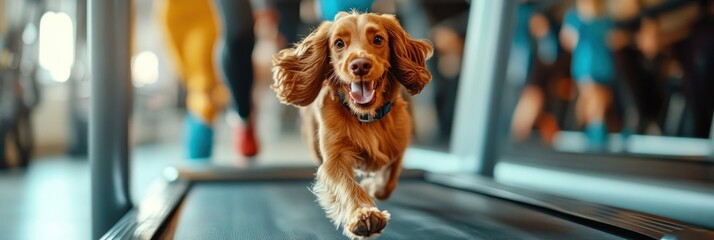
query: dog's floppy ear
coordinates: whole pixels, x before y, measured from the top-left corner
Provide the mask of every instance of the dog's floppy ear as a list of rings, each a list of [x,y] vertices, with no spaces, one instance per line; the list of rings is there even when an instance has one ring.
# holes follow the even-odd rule
[[[329,31],[332,23],[326,21],[300,42],[292,48],[282,50],[273,56],[273,73],[274,83],[270,86],[277,94],[277,96],[282,103],[298,106],[306,106],[312,103],[319,93],[323,82],[329,70]]]
[[[409,94],[413,95],[418,94],[431,79],[432,77],[425,64],[427,59],[431,57],[433,53],[433,49],[432,45],[428,40],[422,39],[414,39],[405,32],[397,20],[393,15],[384,14],[381,17],[389,35],[390,48],[392,71],[393,77],[406,87]]]

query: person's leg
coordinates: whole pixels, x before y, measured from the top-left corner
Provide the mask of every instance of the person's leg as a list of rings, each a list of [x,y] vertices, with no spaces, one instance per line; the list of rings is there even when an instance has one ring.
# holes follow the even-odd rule
[[[525,86],[522,92],[513,114],[511,126],[511,132],[513,139],[520,142],[528,140],[531,136],[531,131],[543,109],[544,101],[544,93],[541,87],[531,84]]]
[[[580,106],[585,122],[585,132],[588,138],[591,151],[592,150],[605,150],[607,146],[607,136],[606,113],[612,102],[612,91],[606,86],[595,83],[588,83],[584,84],[580,84],[581,98],[583,102]]]
[[[279,16],[278,19],[278,30],[284,39],[284,46],[280,47],[288,47],[300,40],[298,37],[298,30],[301,22],[300,15],[300,1],[290,0],[276,0],[274,4]]]
[[[166,36],[167,44],[187,89],[187,107],[189,111],[184,127],[185,143],[188,158],[195,159],[207,158],[212,155],[213,135],[212,123],[217,113],[218,105],[213,98],[214,93],[221,87],[214,72],[213,50],[217,37],[217,27],[213,17],[214,13],[210,2],[200,1],[176,1],[166,0],[160,8],[160,19]]]
[[[217,0],[217,5],[220,13],[223,26],[224,45],[221,51],[221,67],[226,84],[231,94],[237,112],[243,123],[237,132],[237,138],[238,150],[245,156],[253,156],[257,154],[258,148],[254,133],[254,115],[252,111],[253,106],[252,101],[252,90],[254,74],[253,72],[252,53],[255,41],[254,28],[254,21],[250,1],[221,0]]]

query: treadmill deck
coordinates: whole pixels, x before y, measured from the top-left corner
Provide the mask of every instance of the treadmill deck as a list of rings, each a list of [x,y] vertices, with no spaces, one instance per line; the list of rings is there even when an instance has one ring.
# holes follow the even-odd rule
[[[521,205],[474,193],[447,188],[419,180],[403,179],[399,184],[395,192],[388,201],[377,202],[378,208],[391,212],[391,219],[380,239],[619,239],[620,237],[553,216]],[[295,181],[203,182],[195,183],[181,204],[173,236],[177,239],[347,239],[329,221],[309,190],[310,181]]]

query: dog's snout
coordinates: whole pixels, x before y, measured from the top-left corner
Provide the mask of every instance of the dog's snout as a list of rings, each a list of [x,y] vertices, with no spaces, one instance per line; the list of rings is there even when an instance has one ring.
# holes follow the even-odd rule
[[[356,75],[359,76],[363,76],[368,74],[372,67],[372,62],[364,58],[358,58],[350,62],[349,67],[352,72]]]

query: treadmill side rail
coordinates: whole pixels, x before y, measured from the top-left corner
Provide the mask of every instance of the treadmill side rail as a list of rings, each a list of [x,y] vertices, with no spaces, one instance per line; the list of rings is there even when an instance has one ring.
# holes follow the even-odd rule
[[[138,207],[131,210],[126,214],[107,232],[100,238],[104,240],[125,239],[154,239],[159,235],[160,231],[166,224],[166,220],[168,220],[175,211],[182,200],[190,188],[190,183],[186,181],[179,181],[169,182],[163,179],[157,179],[149,189],[150,195],[145,198]]]
[[[425,177],[426,181],[444,186],[477,193],[548,211],[555,215],[583,224],[587,224],[608,232],[628,238],[641,239],[714,239],[714,231],[701,228],[677,221],[659,216],[607,206],[576,200],[505,185],[486,178],[473,175],[461,174],[445,174],[427,173]]]

